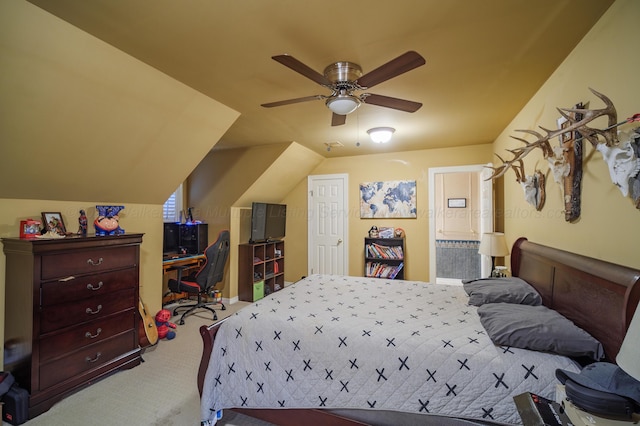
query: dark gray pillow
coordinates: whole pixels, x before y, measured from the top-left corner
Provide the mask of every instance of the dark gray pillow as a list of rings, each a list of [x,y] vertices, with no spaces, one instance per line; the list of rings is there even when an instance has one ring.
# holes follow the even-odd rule
[[[535,306],[500,303],[484,304],[477,309],[481,323],[494,343],[498,345],[549,352],[572,357],[587,356],[597,361],[603,358],[604,352],[602,344],[585,331],[578,327],[559,313],[544,306]]]
[[[525,281],[517,277],[508,277],[506,278],[487,278],[471,280],[463,280],[463,286],[469,297],[469,304],[475,306],[480,306],[487,303],[506,303],[523,304],[535,306],[542,304],[542,299],[538,292],[529,284]]]

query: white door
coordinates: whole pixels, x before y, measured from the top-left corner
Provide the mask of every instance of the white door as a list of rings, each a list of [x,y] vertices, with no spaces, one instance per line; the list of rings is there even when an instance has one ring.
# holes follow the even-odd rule
[[[347,192],[348,184],[348,174],[336,174],[332,175],[308,176],[308,274],[317,274],[348,275],[348,196]]]

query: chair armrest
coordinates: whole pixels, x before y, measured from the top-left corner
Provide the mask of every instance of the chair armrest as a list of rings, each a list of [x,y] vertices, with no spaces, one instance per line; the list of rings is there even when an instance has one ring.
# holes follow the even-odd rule
[[[182,279],[182,271],[188,268],[188,266],[174,266],[176,267],[172,268],[173,270],[177,271],[177,275],[176,279],[179,283]]]

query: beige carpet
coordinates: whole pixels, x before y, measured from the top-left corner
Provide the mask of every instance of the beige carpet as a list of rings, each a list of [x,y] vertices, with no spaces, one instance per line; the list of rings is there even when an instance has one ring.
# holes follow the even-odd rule
[[[30,426],[84,426],[141,425],[183,426],[200,424],[200,409],[196,378],[202,350],[202,341],[198,330],[201,325],[207,325],[213,323],[211,313],[207,311],[200,311],[186,318],[185,324],[177,328],[174,340],[163,340],[143,354],[144,362],[139,366],[129,370],[121,371],[78,392],[57,403],[48,411],[24,424]],[[227,426],[269,425],[263,422],[231,412],[225,412],[223,419],[217,424]],[[225,311],[217,310],[219,320],[235,312],[249,303],[239,302],[227,307]],[[177,322],[176,317],[171,320]]]

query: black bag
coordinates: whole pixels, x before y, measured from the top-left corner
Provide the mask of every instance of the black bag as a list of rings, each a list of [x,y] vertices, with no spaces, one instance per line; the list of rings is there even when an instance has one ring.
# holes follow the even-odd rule
[[[3,420],[13,425],[20,425],[28,420],[28,413],[29,395],[27,391],[21,388],[15,383],[15,379],[10,372],[0,372],[0,392],[1,400],[3,403],[2,414]]]
[[[575,406],[587,412],[597,415],[613,418],[626,420],[631,419],[635,406],[634,402],[624,397],[611,393],[595,390],[581,385],[567,378],[565,385],[565,389],[567,397]]]

